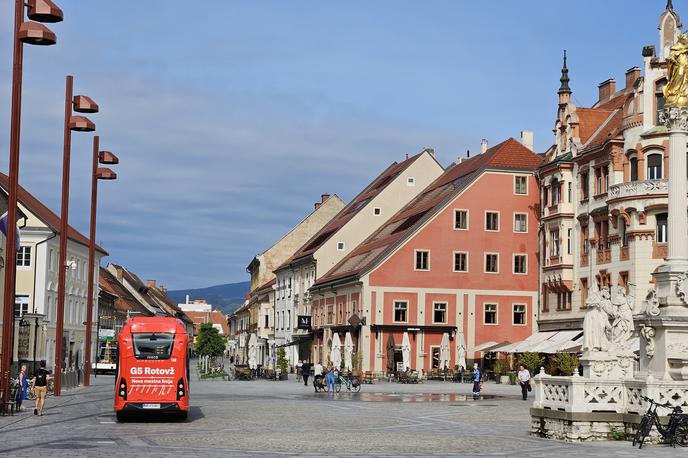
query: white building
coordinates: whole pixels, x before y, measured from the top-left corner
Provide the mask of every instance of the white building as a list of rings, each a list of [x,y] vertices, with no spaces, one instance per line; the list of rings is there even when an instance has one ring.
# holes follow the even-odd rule
[[[212,305],[208,303],[202,299],[198,299],[191,301],[189,295],[186,295],[185,302],[177,305],[182,311],[187,312],[212,312]]]

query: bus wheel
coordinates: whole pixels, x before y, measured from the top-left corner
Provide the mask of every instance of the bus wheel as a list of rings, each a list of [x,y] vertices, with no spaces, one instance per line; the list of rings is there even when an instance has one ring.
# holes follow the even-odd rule
[[[124,422],[125,416],[124,417],[124,412],[120,411],[117,411],[116,414],[116,418],[118,422]]]
[[[186,421],[188,417],[188,411],[180,411],[178,415],[178,419],[181,421]]]

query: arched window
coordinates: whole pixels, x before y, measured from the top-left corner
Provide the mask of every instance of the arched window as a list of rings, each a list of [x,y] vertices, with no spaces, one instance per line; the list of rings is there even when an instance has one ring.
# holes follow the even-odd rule
[[[659,118],[659,114],[664,108],[665,104],[665,100],[663,90],[666,84],[666,79],[662,79],[657,82],[655,86],[655,103],[656,107],[655,118],[655,124],[658,125],[660,124]]]
[[[647,156],[647,176],[646,178],[651,180],[656,179],[662,179],[662,165],[663,159],[661,154],[651,154]]]
[[[637,155],[635,152],[631,152],[628,157],[629,157],[629,177],[630,181],[637,181],[638,179],[638,162]]]
[[[667,243],[668,237],[668,214],[666,213],[656,214],[656,243]]]
[[[625,221],[622,216],[619,220],[619,234],[622,246],[627,248],[628,244],[628,237],[627,232],[626,221]]]

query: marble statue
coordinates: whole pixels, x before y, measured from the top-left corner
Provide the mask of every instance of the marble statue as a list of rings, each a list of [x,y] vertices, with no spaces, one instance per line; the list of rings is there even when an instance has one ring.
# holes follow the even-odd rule
[[[604,307],[611,307],[611,301],[609,301],[608,289],[606,293],[598,291],[597,285],[593,283],[588,292],[588,296],[586,300],[587,309],[583,323],[584,337],[582,349],[585,351],[607,351],[609,347],[609,339],[611,327],[609,320],[609,315]],[[609,302],[608,306],[605,302]]]
[[[634,330],[632,304],[635,302],[633,296],[627,296],[625,288],[621,287],[616,287],[616,293],[612,299],[613,311],[611,329],[611,341],[616,345],[622,347],[627,347],[629,339],[632,337]]]

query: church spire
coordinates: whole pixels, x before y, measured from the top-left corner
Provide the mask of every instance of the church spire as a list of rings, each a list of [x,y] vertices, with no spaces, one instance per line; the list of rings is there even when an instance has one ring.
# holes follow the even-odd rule
[[[567,63],[567,53],[564,49],[563,58],[563,66],[561,70],[561,76],[560,80],[561,84],[558,93],[561,94],[566,93],[570,94],[572,92],[569,86],[569,81]]]
[[[667,0],[666,10],[669,10],[673,11],[673,7],[672,0]]]

